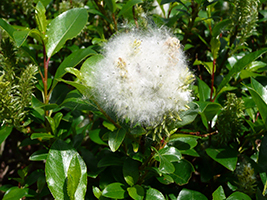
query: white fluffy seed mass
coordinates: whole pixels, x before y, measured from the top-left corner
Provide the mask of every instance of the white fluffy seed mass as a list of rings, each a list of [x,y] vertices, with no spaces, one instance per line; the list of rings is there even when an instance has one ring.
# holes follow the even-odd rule
[[[139,123],[148,126],[154,125],[159,123],[167,116],[173,113],[179,114],[179,112],[186,109],[187,105],[191,100],[191,92],[188,87],[194,77],[187,67],[186,58],[180,46],[180,42],[177,38],[173,37],[165,30],[158,30],[150,30],[145,33],[136,31],[120,34],[111,39],[104,47],[104,58],[94,66],[92,71],[93,93],[100,106],[107,110],[110,109],[114,111],[118,117],[129,120],[133,124]]]

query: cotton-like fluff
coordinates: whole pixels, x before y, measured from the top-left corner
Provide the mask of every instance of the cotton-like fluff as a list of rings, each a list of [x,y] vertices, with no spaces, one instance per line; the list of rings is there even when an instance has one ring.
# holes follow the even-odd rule
[[[180,41],[176,38],[172,36],[165,30],[150,30],[145,33],[136,31],[120,34],[111,39],[104,47],[104,58],[93,67],[92,72],[93,93],[100,106],[107,110],[110,109],[114,111],[118,117],[129,120],[133,124],[139,123],[146,126],[154,126],[163,121],[166,116],[178,116],[181,111],[187,109],[187,105],[191,100],[191,92],[188,88],[193,79],[193,75],[188,69],[185,56],[181,48]]]

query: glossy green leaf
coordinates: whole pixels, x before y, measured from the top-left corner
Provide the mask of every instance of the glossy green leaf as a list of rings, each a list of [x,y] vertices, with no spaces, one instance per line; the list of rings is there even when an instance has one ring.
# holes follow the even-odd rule
[[[159,168],[160,172],[169,174],[174,172],[175,170],[175,168],[173,164],[171,164],[173,163],[169,161],[168,158],[164,157],[159,154],[160,162]]]
[[[124,179],[128,185],[132,186],[136,184],[139,178],[139,162],[134,160],[130,158],[126,158],[123,165],[123,175]]]
[[[173,146],[177,148],[179,150],[186,150],[194,148],[197,144],[198,143],[197,140],[199,137],[191,135],[181,134],[173,134],[170,138],[169,143],[168,141],[169,146]]]
[[[118,149],[121,145],[124,139],[126,134],[126,130],[122,128],[113,132],[110,132],[109,135],[108,144],[111,150],[112,151],[114,152],[118,150]]]
[[[185,188],[181,190],[177,198],[177,200],[190,200],[188,199],[193,200],[208,200],[208,198],[204,195],[201,193],[197,191],[191,190]]]
[[[37,26],[39,31],[44,34],[46,33],[46,29],[47,25],[46,16],[45,14],[46,10],[44,6],[41,1],[38,1],[38,2],[35,9],[35,17]]]
[[[178,162],[174,162],[173,164],[175,168],[175,169],[174,173],[170,174],[171,178],[172,177],[176,184],[180,185],[184,185],[188,183],[191,177],[192,173],[193,171],[194,173],[194,168],[190,162],[184,159],[183,159]]]
[[[247,195],[241,192],[235,192],[231,194],[226,200],[240,200],[238,199],[242,200],[240,199],[245,200],[251,200],[251,198]]]
[[[198,105],[192,102],[187,105],[191,108],[180,113],[179,114],[180,117],[182,121],[177,120],[175,123],[174,122],[176,128],[179,128],[189,124],[194,121],[197,116],[199,111],[198,106]]]
[[[137,4],[140,3],[142,3],[142,0],[131,0],[129,1],[124,5],[120,11],[117,16],[118,17],[126,13],[131,12],[132,12],[132,7]]]
[[[212,194],[212,196],[213,200],[225,200],[226,198],[223,187],[221,186],[219,186]]]
[[[115,199],[125,199],[126,195],[126,190],[124,189],[124,185],[118,182],[114,182],[116,183],[112,183],[106,186],[102,192],[102,196]]]
[[[146,192],[146,195],[145,200],[165,200],[164,195],[159,191],[153,188],[149,188]]]
[[[32,141],[33,139],[48,140],[55,137],[53,136],[55,135],[52,135],[48,133],[33,133],[31,136]]]
[[[173,147],[166,147],[160,150],[159,151],[160,154],[171,162],[173,162],[181,160],[182,156],[179,150],[176,148],[172,146]]]
[[[164,174],[162,176],[158,177],[157,178],[158,181],[163,184],[168,185],[172,183],[174,183],[174,180],[173,179],[170,175]]]
[[[102,194],[101,190],[97,187],[93,187],[95,186],[92,187],[94,196],[98,199],[100,198]]]
[[[80,49],[76,51],[71,54],[66,58],[64,60],[59,66],[56,72],[53,83],[52,88],[54,88],[58,82],[58,79],[61,78],[67,73],[65,69],[67,68],[71,68],[76,66],[80,63],[86,58],[91,55],[95,54],[96,52],[90,47],[84,49]]]
[[[56,131],[56,126],[55,122],[53,118],[48,116],[45,116],[46,119],[49,123],[51,130],[53,134],[56,134],[57,130]]]
[[[71,160],[67,174],[67,192],[70,199],[71,200],[78,199],[74,197],[77,190],[79,183],[81,175],[82,177],[81,171],[81,167],[79,161],[79,157],[78,159],[77,155],[74,155]]]
[[[27,28],[27,29],[20,31],[14,31],[13,36],[17,46],[20,47],[25,41],[29,35],[31,31],[31,30]]]
[[[75,180],[77,183],[76,179],[80,179],[76,189],[71,193],[74,193],[74,199],[81,200],[79,199],[84,199],[87,183],[87,173],[86,175],[87,168],[83,160],[76,150],[74,149],[68,144],[61,140],[56,140],[53,144],[50,149],[48,155],[45,168],[46,180],[49,189],[56,200],[66,199],[65,198],[69,199],[68,190],[69,171],[80,171],[76,175]],[[78,159],[74,161],[73,159]]]
[[[203,62],[199,60],[194,60],[196,61],[192,64],[195,66],[196,65],[203,65],[209,73],[210,74],[212,74],[213,66],[213,62]],[[216,65],[214,70],[215,72],[216,70]]]
[[[252,97],[252,98],[257,106],[262,118],[265,125],[267,128],[267,112],[266,114],[267,106],[267,90],[259,83],[255,80],[256,79],[251,78],[251,83],[252,89],[251,87],[247,87]]]
[[[128,193],[131,198],[135,200],[143,200],[145,193],[145,191],[143,187],[139,185],[135,185],[135,186],[127,188]]]
[[[47,159],[48,154],[48,150],[42,149],[44,150],[38,150],[33,153],[29,158],[29,160],[34,161],[42,161]]]
[[[259,50],[246,55],[236,62],[235,64],[229,72],[224,78],[220,84],[217,89],[217,93],[219,93],[222,88],[230,81],[232,77],[242,70],[249,64],[253,61],[255,60],[263,54],[267,52],[267,49],[261,49],[263,50]]]
[[[218,113],[222,107],[219,103],[209,102],[196,102],[199,106],[200,113],[205,117],[207,121],[211,121],[216,114],[218,114]]]
[[[206,153],[214,160],[222,165],[228,169],[232,171],[234,171],[236,167],[237,161],[238,157],[237,159],[238,152],[235,150],[229,147],[225,147],[227,148],[214,149],[216,148],[208,148],[206,149]]]
[[[14,39],[13,35],[14,31],[16,31],[13,27],[4,20],[1,18],[0,19],[0,27],[2,27],[8,34],[12,39]]]
[[[90,90],[85,86],[84,85],[73,81],[69,81],[61,79],[58,80],[61,81],[74,87],[82,94],[86,96],[87,96],[89,95],[90,97]]]
[[[210,98],[210,94],[211,90],[209,86],[203,81],[201,79],[197,78],[198,84],[199,100],[199,101],[203,101],[203,102],[209,99]]]
[[[28,193],[28,192],[27,188],[21,188],[15,187],[11,187],[5,194],[2,200],[19,200],[26,196]]]
[[[46,44],[46,50],[48,59],[49,58],[61,49],[62,47],[68,39],[71,39],[79,34],[82,29],[83,29],[87,22],[88,15],[86,9],[82,8],[74,8],[72,9],[67,11],[61,14],[51,21],[47,29],[47,36],[48,40]]]
[[[5,141],[8,136],[9,136],[13,129],[13,126],[7,126],[5,125],[1,127],[0,130],[0,146],[4,140]]]

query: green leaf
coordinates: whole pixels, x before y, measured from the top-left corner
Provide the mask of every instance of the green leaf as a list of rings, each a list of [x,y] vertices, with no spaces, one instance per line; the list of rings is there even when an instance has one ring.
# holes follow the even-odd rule
[[[231,24],[232,22],[232,20],[228,19],[224,19],[226,20],[223,20],[218,23],[213,27],[212,32],[212,36],[215,37],[216,37],[225,30],[225,28]]]
[[[177,120],[175,123],[174,122],[176,128],[179,128],[189,124],[194,121],[198,114],[199,108],[198,110],[198,105],[192,102],[190,102],[188,106],[191,108],[189,109],[184,111],[179,114],[180,117],[182,121]]]
[[[123,166],[123,175],[125,180],[128,185],[132,186],[136,184],[139,178],[139,162],[132,159],[128,157],[128,158],[125,159]]]
[[[5,141],[8,136],[9,136],[13,129],[13,126],[7,126],[5,125],[1,127],[0,130],[0,146],[4,140]]]
[[[28,192],[27,188],[21,188],[15,187],[11,187],[5,194],[2,200],[19,200],[24,197],[28,194]]]
[[[20,31],[14,31],[13,36],[17,46],[20,47],[25,41],[29,35],[31,31],[31,30],[27,28],[27,29]]]
[[[214,160],[222,165],[228,169],[232,171],[234,171],[236,167],[237,161],[238,157],[237,159],[238,152],[235,150],[229,147],[225,147],[227,148],[222,148],[218,149],[210,148],[206,149],[206,153]]]
[[[131,12],[132,12],[132,7],[137,4],[140,3],[144,2],[141,0],[131,0],[129,1],[124,5],[120,11],[117,16],[118,17],[126,13]]]
[[[219,186],[212,194],[213,200],[225,200],[226,198],[224,191],[222,186]]]
[[[52,88],[53,89],[56,85],[58,83],[58,79],[62,78],[66,73],[67,73],[65,69],[68,68],[72,68],[76,66],[86,58],[91,55],[95,54],[96,52],[90,47],[89,47],[85,49],[80,49],[76,51],[71,54],[66,58],[64,60],[59,66],[56,72],[53,83]]]
[[[109,122],[105,121],[103,121],[103,126],[107,128],[109,130],[113,132],[115,129],[116,131],[116,126],[113,124]]]
[[[109,133],[109,135],[108,144],[111,150],[112,151],[114,152],[118,150],[118,149],[122,143],[126,134],[126,130],[122,128],[116,131],[112,132]]]
[[[195,66],[196,65],[203,65],[210,74],[212,74],[213,66],[213,62],[203,62],[199,60],[194,60],[196,61],[192,64]],[[214,70],[215,72],[216,70],[216,65]]]
[[[112,183],[106,186],[102,192],[102,196],[115,199],[125,199],[126,195],[126,192],[124,188],[123,190],[124,186],[124,185],[118,182],[114,183]]]
[[[190,162],[184,159],[183,159],[178,162],[174,162],[173,164],[175,168],[175,169],[174,173],[170,174],[171,178],[172,177],[176,184],[180,185],[184,185],[188,183],[191,177],[192,172],[194,172],[194,168]]]
[[[35,9],[36,13],[35,11],[35,17],[37,26],[39,31],[43,34],[47,33],[46,32],[46,29],[47,25],[46,16],[45,14],[46,10],[44,6],[41,1],[38,1],[38,2]]]
[[[177,200],[190,200],[188,199],[193,200],[208,200],[208,198],[204,195],[201,193],[197,191],[191,190],[185,188],[181,190],[177,198]]]
[[[162,176],[158,177],[157,178],[158,181],[163,184],[168,185],[172,183],[174,183],[174,180],[173,179],[170,175],[164,174]]]
[[[76,150],[74,149],[68,144],[61,140],[56,140],[53,144],[50,149],[48,155],[45,168],[46,180],[48,187],[55,199],[59,200],[69,198],[68,193],[68,188],[67,190],[68,184],[69,174],[69,170],[72,171],[74,170],[81,171],[76,174],[75,181],[79,178],[79,183],[76,189],[71,193],[74,193],[74,199],[80,200],[84,198],[86,192],[87,180],[87,173],[86,175],[87,168],[83,160]],[[72,160],[78,158],[74,161]]]
[[[13,27],[4,20],[1,18],[0,19],[0,25],[8,34],[12,39],[14,39],[13,35],[14,31],[16,31]]]
[[[46,44],[47,57],[49,58],[61,49],[62,47],[68,39],[71,39],[79,34],[86,24],[87,22],[88,15],[86,9],[82,8],[74,8],[72,9],[67,11],[61,14],[51,21],[47,29],[47,36],[48,40]]]
[[[182,156],[179,150],[172,146],[173,147],[166,147],[160,150],[159,151],[160,154],[171,162],[180,161],[182,157]]]
[[[79,183],[81,175],[81,167],[79,163],[79,159],[78,159],[77,155],[74,155],[70,163],[69,168],[67,174],[67,192],[70,198],[70,200],[72,200],[76,199],[75,196],[75,194],[77,190]]]
[[[249,64],[255,60],[263,54],[267,52],[267,51],[266,47],[265,49],[259,50],[246,55],[236,62],[232,68],[229,72],[224,78],[220,84],[217,89],[217,93],[219,93],[222,88],[230,81],[232,77],[242,70]]]
[[[159,154],[158,154],[160,159],[160,163],[159,168],[160,172],[169,174],[174,172],[175,171],[175,167],[174,166],[167,158],[162,156]]]
[[[42,150],[38,150],[33,153],[29,158],[29,160],[34,161],[42,161],[47,159],[48,151],[49,150],[43,149]]]
[[[109,10],[113,13],[116,11],[116,1],[114,0],[105,0],[105,4],[106,3]]]
[[[197,140],[199,137],[197,136],[188,135],[184,134],[173,134],[170,138],[170,139],[168,143],[169,146],[173,146],[177,148],[179,150],[186,150],[194,148],[197,144],[198,143]]]
[[[145,192],[142,186],[138,185],[135,185],[135,186],[127,188],[128,193],[131,198],[135,200],[143,200],[145,193]]]
[[[48,116],[45,116],[46,119],[49,123],[51,130],[53,134],[56,134],[57,130],[56,131],[56,126],[55,122],[53,118]]]
[[[100,160],[97,165],[97,167],[101,167],[114,166],[121,166],[123,165],[123,161],[118,157],[112,156],[106,156]]]
[[[48,140],[55,137],[53,136],[55,135],[52,135],[48,133],[33,133],[31,136],[32,141],[33,139]]]
[[[211,51],[213,58],[213,59],[217,59],[219,50],[220,50],[220,47],[221,43],[219,37],[212,37],[210,44],[211,44]],[[216,64],[214,67],[214,72],[216,72]]]
[[[251,95],[252,98],[257,106],[262,118],[265,125],[266,128],[267,126],[267,115],[266,111],[267,107],[266,101],[267,103],[267,90],[259,83],[255,80],[251,78],[251,85],[253,88],[246,86]]]
[[[198,78],[197,77],[198,84],[199,100],[199,101],[203,101],[204,102],[210,98],[211,89],[210,88],[205,82]]]
[[[241,192],[235,192],[231,194],[226,200],[240,200],[238,199],[242,200],[240,199],[245,200],[251,200],[251,198],[247,195]]]
[[[108,145],[100,138],[99,134],[101,129],[97,129],[93,130],[90,130],[89,132],[89,136],[92,141],[100,145]]]
[[[100,198],[102,194],[101,190],[97,187],[92,186],[93,190],[94,197],[95,196],[98,200]]]
[[[164,195],[159,191],[153,188],[149,188],[146,192],[146,196],[145,200],[165,200]]]

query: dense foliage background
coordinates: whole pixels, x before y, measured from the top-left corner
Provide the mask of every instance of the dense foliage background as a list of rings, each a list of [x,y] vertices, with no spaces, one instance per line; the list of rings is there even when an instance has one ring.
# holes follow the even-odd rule
[[[149,0],[145,1],[139,0],[73,0],[69,1],[53,0],[1,0],[0,5],[0,170],[0,189],[3,200],[28,199],[133,199],[137,200],[188,199],[202,200],[207,199],[221,200],[226,199],[266,199],[267,188],[267,90],[266,23],[267,19],[266,0]],[[167,123],[170,134],[163,134],[164,130],[157,127],[148,127],[138,124],[134,126],[126,120],[119,119],[111,112],[106,112],[90,96],[90,87],[86,86],[85,74],[101,57],[101,46],[118,32],[127,32],[134,28],[144,30],[151,28],[157,29],[163,26],[167,27],[171,33],[179,39],[187,56],[188,65],[195,75],[195,79],[191,86],[194,101],[189,104],[190,109],[178,114],[181,119]]]

